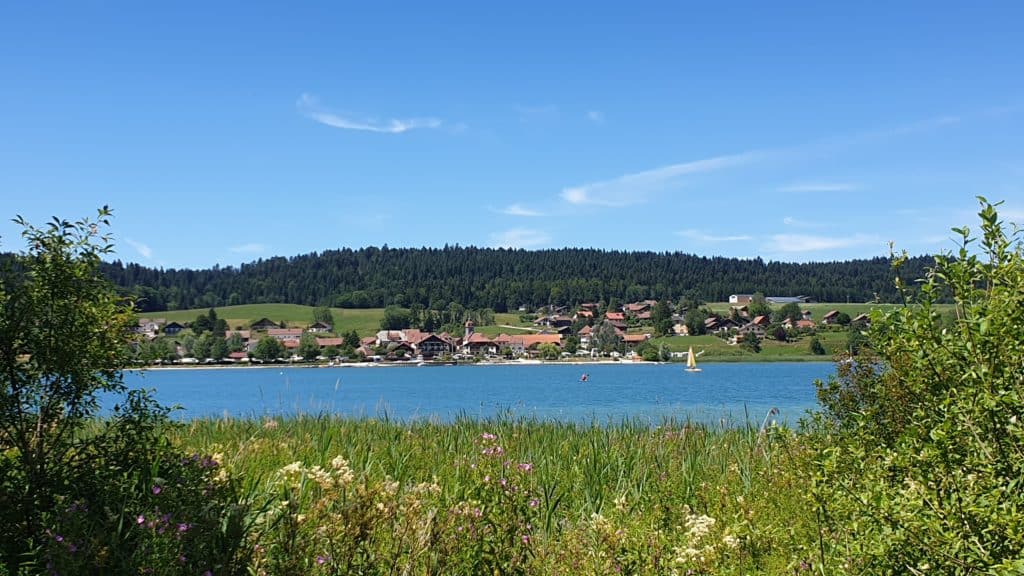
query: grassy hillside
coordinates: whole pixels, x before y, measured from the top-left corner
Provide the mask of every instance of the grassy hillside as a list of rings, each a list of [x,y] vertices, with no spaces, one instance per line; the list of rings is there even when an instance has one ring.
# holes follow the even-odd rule
[[[810,337],[806,336],[794,342],[779,342],[769,338],[762,339],[762,350],[759,354],[750,352],[740,346],[728,344],[726,340],[711,335],[697,336],[677,336],[657,338],[650,341],[656,346],[663,346],[673,352],[685,352],[691,345],[696,353],[703,352],[699,361],[756,361],[779,360],[807,360],[830,361],[831,355],[845,348],[847,334],[845,330],[830,331],[820,330],[817,334],[827,353],[823,356],[814,356],[809,349]]]
[[[276,322],[285,321],[289,327],[305,327],[313,322],[313,307],[293,304],[254,304],[252,305],[226,306],[215,308],[218,317],[226,320],[230,328],[234,329],[264,317]],[[362,337],[378,332],[384,309],[351,309],[331,308],[336,331],[345,332],[355,329]],[[195,309],[150,313],[142,316],[148,318],[163,318],[168,321],[191,322],[200,314],[206,313],[209,309]]]

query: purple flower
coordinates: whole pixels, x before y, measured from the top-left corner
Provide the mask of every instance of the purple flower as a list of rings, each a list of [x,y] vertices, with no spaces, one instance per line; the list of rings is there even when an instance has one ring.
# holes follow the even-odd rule
[[[186,532],[190,529],[191,525],[187,523],[179,523],[177,528],[180,533]]]
[[[536,498],[531,498],[528,503],[530,508],[535,508],[539,506],[540,501]]]
[[[203,572],[202,576],[213,576],[213,574],[211,570],[205,570],[207,571]]]
[[[527,473],[532,472],[533,468],[533,467],[532,463],[521,463],[519,464],[518,465],[518,469],[522,472]]]
[[[77,545],[73,543],[68,543],[68,549],[69,553],[75,553],[79,550],[78,549]]]
[[[162,491],[162,487],[158,485],[153,485],[151,490],[154,495],[159,495]]]
[[[496,440],[497,436],[491,433],[486,433],[486,432],[481,434],[481,439],[490,441],[492,440]]]
[[[316,562],[318,565],[322,565],[327,562],[327,560],[330,558],[322,555],[318,555],[316,558]]]
[[[524,545],[529,545],[530,541],[530,536],[528,535],[522,535],[521,540]]]
[[[135,522],[139,525],[140,525],[144,524],[146,520],[144,515],[138,515]]]
[[[62,535],[58,534],[54,536],[55,541],[58,542],[63,542],[64,539]]]

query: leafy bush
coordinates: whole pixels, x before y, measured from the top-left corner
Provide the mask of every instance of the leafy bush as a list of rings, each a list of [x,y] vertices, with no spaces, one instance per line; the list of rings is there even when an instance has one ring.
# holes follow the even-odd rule
[[[29,252],[14,257],[0,274],[0,547],[0,565],[10,572],[78,574],[115,573],[194,574],[209,570],[219,573],[237,573],[245,559],[239,548],[244,534],[235,486],[207,457],[187,456],[166,441],[167,413],[142,391],[126,391],[121,374],[131,360],[131,328],[135,321],[131,303],[121,300],[99,273],[100,257],[113,251],[108,236],[99,234],[110,213],[104,207],[95,223],[87,219],[71,222],[55,219],[41,230],[19,219]],[[97,420],[101,398],[124,396],[112,415]]]
[[[839,363],[838,376],[818,388],[824,412],[817,417],[816,497],[821,518],[822,560],[832,573],[867,574],[999,574],[1024,572],[1024,428],[1024,346],[1024,256],[1018,237],[1005,231],[994,207],[982,198],[980,255],[967,228],[955,229],[963,241],[957,254],[940,256],[908,305],[887,313],[874,312],[868,335],[872,348]],[[955,318],[950,324],[937,313],[934,303],[948,296],[955,302]]]

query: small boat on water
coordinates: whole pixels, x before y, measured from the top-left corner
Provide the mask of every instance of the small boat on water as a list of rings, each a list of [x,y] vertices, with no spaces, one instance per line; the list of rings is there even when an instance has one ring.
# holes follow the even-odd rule
[[[684,371],[691,372],[700,372],[703,370],[697,366],[696,359],[697,355],[695,355],[692,346],[690,346],[687,356],[687,367]]]

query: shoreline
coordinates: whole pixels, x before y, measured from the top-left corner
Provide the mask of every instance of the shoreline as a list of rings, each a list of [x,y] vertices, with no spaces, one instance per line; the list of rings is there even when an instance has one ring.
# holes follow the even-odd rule
[[[327,368],[364,369],[375,368],[418,368],[516,366],[556,366],[560,365],[581,367],[592,366],[633,366],[656,365],[674,365],[685,366],[685,362],[665,362],[621,360],[589,360],[569,361],[529,360],[525,361],[478,362],[425,364],[421,366],[416,362],[376,362],[346,363],[334,365],[313,363],[227,364],[190,364],[156,365],[129,368],[128,371],[172,370],[188,370],[192,369],[215,370],[268,369],[300,368],[304,369]],[[831,356],[826,359],[799,356],[797,357],[744,358],[714,358],[702,359],[701,365],[743,363],[835,363]]]

